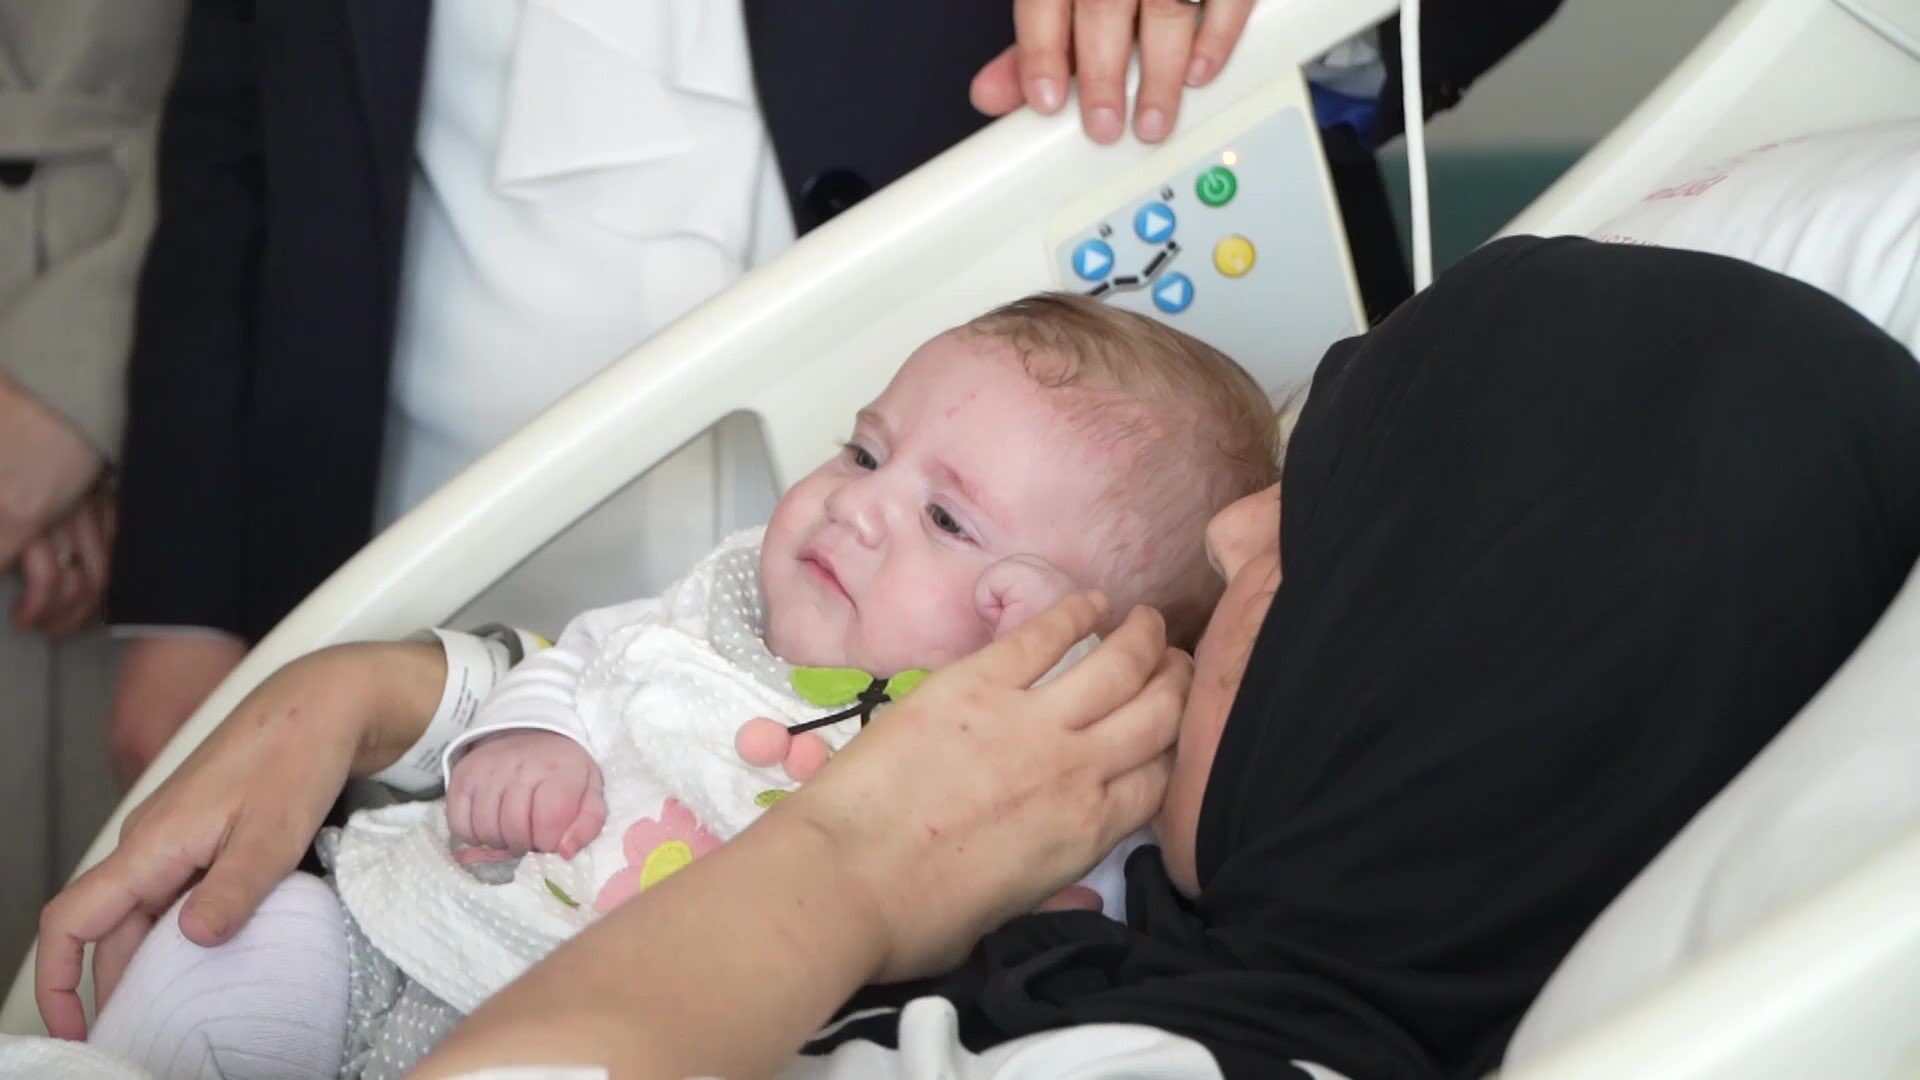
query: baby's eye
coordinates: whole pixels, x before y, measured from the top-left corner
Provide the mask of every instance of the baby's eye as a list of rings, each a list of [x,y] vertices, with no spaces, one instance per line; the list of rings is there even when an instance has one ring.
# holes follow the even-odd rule
[[[967,537],[965,529],[943,508],[937,505],[929,505],[928,510],[928,517],[938,529],[949,534],[963,539]]]
[[[878,464],[877,459],[868,451],[857,444],[849,443],[844,445],[855,467],[865,470],[872,470],[877,468]]]

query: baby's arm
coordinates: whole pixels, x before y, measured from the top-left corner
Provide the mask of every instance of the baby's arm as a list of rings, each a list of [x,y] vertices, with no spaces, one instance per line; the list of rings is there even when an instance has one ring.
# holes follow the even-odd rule
[[[571,622],[557,644],[527,659],[509,674],[482,705],[469,731],[449,747],[446,755],[448,823],[462,861],[478,861],[535,851],[555,851],[569,858],[599,833],[607,817],[600,771],[593,758],[587,725],[575,706],[581,676],[609,634],[657,603],[650,600],[586,613]]]

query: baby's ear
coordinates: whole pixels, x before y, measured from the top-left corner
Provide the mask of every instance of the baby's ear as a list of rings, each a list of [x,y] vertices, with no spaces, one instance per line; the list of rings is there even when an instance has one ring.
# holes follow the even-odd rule
[[[987,567],[977,582],[974,599],[976,609],[996,640],[1016,629],[1030,618],[1068,596],[1080,591],[1082,587],[1063,571],[1038,555],[1022,554],[1003,559]]]

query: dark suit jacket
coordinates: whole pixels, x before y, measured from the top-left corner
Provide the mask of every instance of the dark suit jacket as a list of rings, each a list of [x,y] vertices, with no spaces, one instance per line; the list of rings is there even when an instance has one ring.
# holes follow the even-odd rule
[[[162,129],[159,169],[160,219],[140,286],[110,615],[116,623],[213,626],[256,639],[368,539],[376,489],[404,228],[431,0],[194,0]],[[966,100],[972,73],[1013,40],[1008,0],[744,0],[758,92],[798,227],[809,229],[944,150],[985,123]],[[1361,147],[1334,145],[1337,176],[1372,310],[1382,312],[1406,290],[1377,172]],[[1461,64],[1426,48],[1430,83],[1453,94],[1540,23],[1559,0],[1433,0],[1429,8],[1478,6],[1493,14],[1464,34]]]

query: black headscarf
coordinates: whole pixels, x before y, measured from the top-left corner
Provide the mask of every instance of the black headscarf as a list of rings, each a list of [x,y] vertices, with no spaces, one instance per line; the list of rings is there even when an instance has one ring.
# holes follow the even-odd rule
[[[942,992],[960,1007],[963,1041],[976,1049],[1031,1032],[1101,1021],[1146,1023],[1199,1040],[1232,1076],[1281,1076],[1293,1061],[1317,1062],[1353,1077],[1477,1077],[1495,1067],[1523,1011],[1583,930],[1676,833],[1802,707],[1870,629],[1920,554],[1920,365],[1898,345],[1826,294],[1742,263],[1689,253],[1526,237],[1489,245],[1370,333],[1336,346],[1322,363],[1283,469],[1281,584],[1250,661],[1209,777],[1196,841],[1200,899],[1182,901],[1150,848],[1129,863],[1130,927],[1085,914],[1024,917],[988,937],[961,972],[908,992]]]

